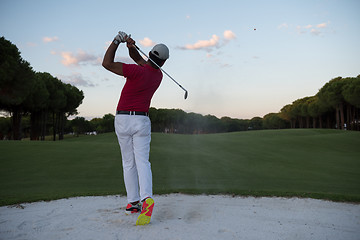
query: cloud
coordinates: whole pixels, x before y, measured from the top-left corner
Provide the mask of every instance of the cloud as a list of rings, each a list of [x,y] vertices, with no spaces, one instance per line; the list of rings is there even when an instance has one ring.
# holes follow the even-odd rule
[[[211,39],[207,40],[200,40],[198,41],[194,44],[189,44],[185,45],[184,49],[193,50],[201,49],[205,48],[209,48],[220,45],[219,44],[219,39],[220,39],[217,35],[213,34]]]
[[[198,40],[196,43],[192,44],[187,44],[184,46],[178,47],[179,49],[186,50],[203,50],[210,51],[214,48],[219,48],[223,46],[229,42],[231,40],[236,39],[236,37],[235,33],[230,30],[226,30],[223,34],[224,38],[223,40],[218,36],[215,34],[213,34],[211,38],[208,40]]]
[[[82,50],[79,50],[77,54],[73,54],[72,52],[62,52],[60,53],[63,59],[61,60],[62,64],[66,66],[70,66],[87,65],[87,64],[94,65],[100,65],[101,63],[101,57],[90,54]]]
[[[139,41],[142,46],[146,47],[150,47],[155,45],[156,43],[152,41],[152,40],[147,37],[143,38],[145,39]]]
[[[236,36],[231,30],[228,30],[224,31],[224,38],[227,40],[231,40],[236,38]]]
[[[61,61],[63,65],[68,66],[72,65],[76,65],[78,64],[78,60],[73,55],[71,52],[61,52],[61,57],[62,55],[63,60]]]
[[[326,23],[322,23],[315,26],[318,28],[326,28],[328,24]]]
[[[325,22],[323,23],[315,24],[299,25],[295,27],[296,32],[301,35],[304,34],[310,34],[314,36],[321,36],[326,32],[325,29],[329,27],[330,22]],[[288,27],[291,31],[293,29],[291,26],[286,23],[283,23],[278,26],[278,29],[283,29],[288,30]]]
[[[67,76],[63,75],[56,76],[64,82],[76,86],[91,87],[95,87],[95,85],[90,81],[85,79],[82,75],[83,74],[77,73],[72,73],[72,74]]]
[[[50,42],[54,42],[59,40],[57,36],[53,36],[55,37],[45,37],[43,38],[43,42],[48,43]]]
[[[309,32],[308,29],[310,29],[310,34],[315,35],[313,36],[318,36],[322,34],[322,31],[318,30],[320,29],[324,29],[328,27],[328,23],[320,23],[315,25],[309,24],[305,26],[297,26],[296,28],[298,33],[301,34],[305,34]]]

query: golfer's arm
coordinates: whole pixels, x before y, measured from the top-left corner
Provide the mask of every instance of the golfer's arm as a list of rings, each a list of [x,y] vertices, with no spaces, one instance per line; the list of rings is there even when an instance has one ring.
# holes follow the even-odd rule
[[[102,66],[106,69],[116,74],[123,76],[123,63],[119,62],[114,62],[115,54],[115,53],[118,47],[118,45],[117,45],[112,42],[106,52],[103,59]]]
[[[129,49],[129,55],[137,64],[142,66],[146,64],[146,61],[142,58],[140,54],[134,46],[130,47],[128,47]]]

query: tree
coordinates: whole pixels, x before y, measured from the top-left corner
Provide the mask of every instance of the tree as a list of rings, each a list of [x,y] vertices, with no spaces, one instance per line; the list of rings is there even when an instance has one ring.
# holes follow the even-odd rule
[[[0,117],[0,140],[9,139],[11,134],[11,120],[10,118]]]
[[[203,116],[200,114],[195,113],[191,112],[186,115],[185,122],[185,133],[196,134],[204,133],[203,132],[203,126],[202,124],[203,120]]]
[[[169,109],[167,116],[169,120],[169,128],[170,132],[175,133],[179,133],[177,132],[182,131],[182,127],[184,123],[186,117],[186,113],[182,110],[178,109],[171,109],[170,111]]]
[[[64,137],[64,129],[67,117],[77,114],[77,107],[81,104],[84,97],[83,92],[74,86],[67,84],[62,83],[64,88],[64,93],[66,97],[66,103],[64,107],[59,109],[58,115],[59,131],[59,140],[62,140]]]
[[[94,118],[90,120],[90,131],[93,132],[101,133],[103,132],[101,126],[102,118]]]
[[[291,109],[292,111],[293,116],[295,116],[299,123],[299,128],[303,128],[304,126],[303,116],[304,116],[303,104],[306,100],[306,98],[301,98],[303,99],[298,99],[293,102],[292,105],[293,105]]]
[[[35,73],[35,80],[30,92],[24,103],[24,107],[25,111],[30,112],[31,116],[30,121],[31,121],[30,140],[39,140],[40,136],[42,132],[43,120],[44,122],[43,115],[45,110],[48,104],[49,97],[49,93],[43,80],[41,73]]]
[[[249,129],[254,130],[258,130],[263,129],[263,119],[259,117],[255,117],[251,119],[250,122]]]
[[[293,104],[289,104],[285,106],[281,109],[279,116],[283,119],[289,122],[290,122],[290,127],[292,128],[296,128],[296,116],[293,110],[294,108]]]
[[[50,74],[45,72],[46,73],[42,73],[42,78],[45,83],[47,89],[49,93],[49,98],[45,115],[51,114],[52,121],[53,139],[55,142],[56,138],[56,133],[59,132],[59,126],[60,120],[59,116],[61,115],[62,111],[66,106],[67,101],[67,97],[65,93],[66,90],[64,84],[58,79]]]
[[[205,132],[208,133],[216,133],[224,131],[224,126],[221,120],[216,117],[217,116],[210,115],[206,115],[204,118]]]
[[[323,86],[320,90],[318,94],[319,98],[323,103],[328,105],[335,109],[336,127],[336,128],[341,129],[343,129],[345,121],[344,120],[344,102],[345,102],[344,98],[342,94],[342,90],[345,83],[343,78],[342,77],[338,77],[331,80]]]
[[[248,128],[249,124],[247,120],[233,119],[229,117],[223,117],[222,116],[221,121],[225,128],[225,132],[243,131],[248,130]]]
[[[21,140],[21,120],[23,108],[22,105],[25,100],[30,93],[34,80],[34,73],[29,63],[22,58],[17,47],[2,36],[0,40],[0,110],[5,110],[11,113],[12,117],[13,135],[14,140]]]
[[[88,121],[86,121],[84,117],[77,117],[71,121],[71,123],[73,130],[77,137],[79,134],[83,134],[87,132],[90,127],[90,125]]]
[[[360,108],[360,75],[359,75],[355,78],[346,78],[346,83],[343,88],[342,93],[343,96],[346,101],[347,102],[354,106],[358,108]]]
[[[151,120],[152,124],[152,130],[156,132],[164,132],[166,127],[166,110],[164,109],[149,108],[149,116]]]
[[[359,120],[360,100],[360,75],[359,75],[355,78],[347,78],[346,80],[346,84],[343,86],[342,93],[346,102],[348,103],[347,108],[347,124],[350,128],[351,129],[355,129],[359,130],[359,124],[357,120]]]
[[[306,128],[310,128],[310,115],[308,111],[309,102],[313,101],[312,100],[311,97],[306,97],[301,99],[300,100],[300,115],[301,117],[306,119]]]
[[[322,121],[321,117],[322,113],[320,110],[320,106],[319,101],[317,96],[314,96],[307,100],[308,107],[308,111],[309,115],[313,118],[313,128],[316,128],[317,126],[317,118],[319,121],[319,126],[321,129],[322,125]]]
[[[283,119],[280,115],[280,113],[268,113],[270,114],[266,114],[263,119],[263,125],[265,129],[283,129],[288,127],[288,125],[287,121]]]
[[[115,130],[114,124],[115,116],[112,114],[107,114],[103,116],[101,123],[101,125],[103,132],[114,132]]]

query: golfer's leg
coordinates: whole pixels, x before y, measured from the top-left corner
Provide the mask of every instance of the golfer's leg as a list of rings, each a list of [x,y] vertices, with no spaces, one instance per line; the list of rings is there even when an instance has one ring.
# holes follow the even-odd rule
[[[137,169],[134,156],[133,147],[133,140],[128,128],[130,123],[129,122],[127,116],[121,116],[117,115],[115,119],[115,129],[118,139],[121,151],[122,158],[123,172],[125,186],[127,194],[127,198],[128,202],[135,202],[140,200],[139,192],[138,175]]]
[[[152,197],[153,192],[152,189],[152,176],[151,165],[149,161],[149,157],[151,137],[151,125],[149,117],[143,117],[139,116],[142,126],[134,136],[133,140],[134,146],[134,151],[138,174],[139,178],[140,192],[141,201],[142,200],[148,197]]]

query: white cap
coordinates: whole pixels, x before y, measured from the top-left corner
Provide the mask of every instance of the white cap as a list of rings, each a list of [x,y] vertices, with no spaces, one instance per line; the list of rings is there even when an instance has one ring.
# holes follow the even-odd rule
[[[161,43],[156,45],[152,48],[151,53],[160,59],[165,60],[169,58],[169,50],[167,46],[163,44],[162,45]]]

